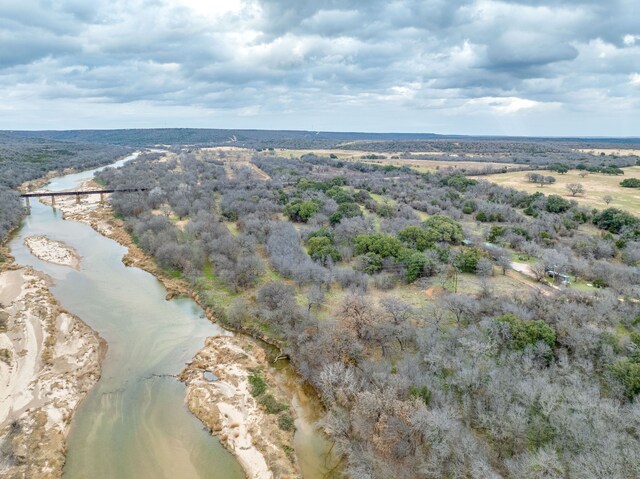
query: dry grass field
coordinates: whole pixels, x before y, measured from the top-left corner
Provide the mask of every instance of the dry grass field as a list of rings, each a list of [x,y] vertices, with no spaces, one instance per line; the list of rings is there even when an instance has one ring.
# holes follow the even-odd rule
[[[640,189],[624,188],[618,184],[625,178],[640,178],[640,166],[624,168],[625,176],[616,176],[590,173],[583,179],[575,169],[563,175],[550,172],[543,172],[553,176],[558,180],[555,184],[541,187],[526,180],[526,172],[515,172],[485,176],[483,179],[502,185],[525,191],[530,194],[540,191],[546,194],[556,194],[569,199],[574,199],[580,204],[602,209],[609,207],[618,207],[640,216]],[[566,186],[569,183],[581,183],[585,189],[585,194],[572,197]],[[602,198],[609,194],[613,199],[608,206]]]
[[[380,164],[387,164],[397,166],[407,166],[421,172],[444,170],[458,170],[462,172],[476,170],[481,170],[488,166],[498,168],[522,167],[524,165],[519,165],[506,163],[471,161],[462,161],[454,160],[450,161],[442,160],[427,160],[405,159],[384,159],[380,160],[366,160],[365,163]]]
[[[605,155],[628,156],[640,156],[640,150],[634,149],[577,149],[574,151],[578,151],[583,153],[587,153],[595,155],[599,155],[603,154]]]
[[[479,170],[489,166],[500,168],[505,166],[508,168],[523,165],[505,163],[474,161],[461,161],[452,157],[452,161],[442,160],[430,160],[391,158],[407,153],[405,152],[378,152],[354,150],[332,149],[298,150],[288,149],[275,149],[274,155],[281,156],[286,158],[291,157],[298,158],[303,155],[311,153],[324,156],[334,155],[340,159],[350,161],[360,161],[373,164],[387,164],[397,166],[408,166],[418,171],[423,172],[442,170],[458,170],[462,171]],[[362,159],[362,157],[370,154],[385,155],[386,159]],[[446,155],[446,153],[438,152],[417,152],[414,154],[425,155]]]

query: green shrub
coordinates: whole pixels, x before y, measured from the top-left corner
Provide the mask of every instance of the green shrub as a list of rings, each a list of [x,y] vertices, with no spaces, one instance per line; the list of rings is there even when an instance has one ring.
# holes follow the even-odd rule
[[[490,231],[487,237],[487,241],[492,242],[490,243],[495,243],[497,239],[505,233],[505,227],[495,226],[496,225],[492,226]]]
[[[414,248],[419,251],[423,251],[433,245],[433,242],[426,230],[423,229],[417,226],[409,226],[398,232],[398,239],[404,243],[410,248]]]
[[[534,345],[539,341],[543,341],[552,349],[556,340],[556,334],[553,328],[548,325],[544,321],[538,320],[522,320],[514,314],[506,314],[495,319],[498,321],[508,323],[514,347],[521,350],[530,345]]]
[[[461,175],[457,175],[459,176],[455,176],[449,177],[446,181],[446,185],[455,189],[463,192],[467,190],[469,186],[473,186],[477,184],[477,180],[471,179]]]
[[[369,253],[373,253],[377,254],[383,258],[390,257],[397,257],[400,253],[402,249],[402,243],[398,239],[388,235],[382,234],[365,235],[360,235],[355,238],[355,253],[358,255]]]
[[[383,258],[379,255],[375,253],[367,253],[360,258],[361,264],[361,270],[368,274],[374,274],[380,272],[382,269],[383,262]]]
[[[632,362],[627,359],[618,361],[610,366],[609,370],[613,378],[619,382],[624,386],[626,395],[631,401],[640,391],[640,364]]]
[[[552,171],[562,174],[564,174],[568,172],[569,170],[567,167],[561,164],[554,164],[550,166],[549,165],[549,170]]]
[[[257,397],[261,395],[267,390],[267,384],[258,371],[249,375],[248,378],[251,388],[250,392],[253,397]]]
[[[267,413],[272,414],[277,414],[288,409],[288,406],[284,404],[279,402],[270,394],[265,394],[260,397],[258,401],[261,406],[263,406]]]
[[[602,279],[601,278],[597,278],[592,281],[592,285],[596,288],[603,288],[607,287],[607,286],[606,282]]]
[[[357,203],[349,201],[351,202],[346,202],[339,204],[337,212],[341,215],[342,218],[350,218],[358,216],[362,216],[362,211],[360,207]]]
[[[477,207],[477,206],[476,202],[472,200],[469,200],[464,203],[463,208],[463,212],[466,214],[470,214],[476,211]]]
[[[571,207],[571,203],[567,200],[557,195],[550,195],[547,199],[545,207],[546,211],[553,213],[561,213],[567,211]]]
[[[628,178],[620,182],[620,186],[628,188],[640,188],[640,179],[636,178]]]
[[[431,398],[432,394],[430,390],[425,386],[419,388],[415,386],[411,386],[409,389],[409,396],[413,399],[418,399],[422,401],[425,405],[429,405]]]
[[[478,261],[484,257],[483,252],[477,248],[469,248],[463,247],[459,252],[454,261],[455,266],[459,271],[469,273],[475,273],[477,267]]]
[[[290,414],[286,412],[282,412],[278,417],[278,425],[281,430],[291,432],[295,430],[295,423],[294,419]]]
[[[406,269],[405,278],[408,283],[411,283],[420,277],[423,276],[424,268],[427,263],[427,258],[422,252],[416,252],[409,255],[404,262]]]
[[[306,222],[317,213],[320,211],[320,207],[315,201],[301,201],[297,200],[287,204],[284,209],[284,213],[291,221]]]
[[[353,196],[347,191],[338,186],[334,186],[327,190],[325,194],[333,199],[339,204],[353,202],[354,200]]]
[[[615,208],[608,208],[594,216],[593,223],[600,228],[614,233],[619,233],[625,226],[637,226],[640,221],[633,215],[625,211]]]
[[[461,225],[450,217],[442,215],[433,215],[423,222],[423,228],[427,231],[429,239],[434,242],[460,243],[463,238],[463,231]]]
[[[341,214],[336,211],[331,215],[329,219],[331,225],[336,225],[341,222],[341,221],[343,218]]]
[[[337,249],[333,245],[331,239],[325,236],[311,237],[307,242],[308,252],[312,259],[324,263],[328,263],[329,259],[334,262],[339,261],[341,256]]]
[[[333,233],[331,229],[329,228],[324,227],[310,233],[309,232],[308,239],[316,237],[326,237],[330,239],[333,243]]]

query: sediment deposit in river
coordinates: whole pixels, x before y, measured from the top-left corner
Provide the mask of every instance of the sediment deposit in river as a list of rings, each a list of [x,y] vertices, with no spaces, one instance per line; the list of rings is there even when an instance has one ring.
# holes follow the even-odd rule
[[[269,412],[252,393],[249,377],[252,372],[259,372],[266,384],[274,382],[265,368],[267,362],[264,350],[247,338],[240,336],[222,336],[208,338],[205,345],[183,371],[180,377],[187,385],[187,404],[194,415],[200,419],[210,431],[220,439],[223,445],[237,457],[247,476],[252,479],[291,478],[300,476],[292,454],[293,431],[283,431],[278,423],[279,415]],[[270,388],[269,392],[262,392],[261,397],[270,394],[277,404],[283,404],[283,398],[276,388]],[[289,414],[288,410],[278,413]]]
[[[24,239],[25,244],[34,256],[44,261],[60,265],[72,267],[78,269],[80,262],[80,257],[74,249],[60,241],[56,241],[44,236],[29,236]]]
[[[106,345],[95,332],[77,318],[60,308],[48,289],[46,278],[29,268],[8,270],[0,274],[0,475],[4,478],[56,478],[61,476],[65,458],[66,439],[74,409],[100,377],[100,361],[104,356]]]

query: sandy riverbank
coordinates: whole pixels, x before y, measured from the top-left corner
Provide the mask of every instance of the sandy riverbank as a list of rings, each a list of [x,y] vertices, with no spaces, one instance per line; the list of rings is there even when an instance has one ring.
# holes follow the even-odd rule
[[[275,384],[265,367],[266,359],[264,350],[244,336],[222,336],[208,338],[205,346],[186,367],[179,378],[187,385],[187,405],[194,415],[200,419],[207,428],[220,439],[223,445],[237,457],[248,478],[255,479],[299,477],[299,472],[292,455],[287,455],[286,450],[290,450],[294,432],[281,430],[278,424],[278,414],[269,414],[251,393],[249,378],[252,371],[260,371],[260,375],[267,384]],[[272,386],[267,394],[272,394],[277,402],[284,403],[283,396]],[[291,414],[288,410],[279,414]]]
[[[97,334],[77,318],[60,308],[49,291],[46,277],[27,267],[3,272],[0,277],[0,475],[4,478],[61,478],[66,448],[65,440],[73,413],[80,402],[99,378],[101,361],[106,351],[106,345]]]
[[[33,255],[42,260],[48,262],[55,264],[72,267],[78,270],[80,263],[80,256],[73,248],[60,241],[52,240],[45,236],[29,236],[24,239],[25,244]]]

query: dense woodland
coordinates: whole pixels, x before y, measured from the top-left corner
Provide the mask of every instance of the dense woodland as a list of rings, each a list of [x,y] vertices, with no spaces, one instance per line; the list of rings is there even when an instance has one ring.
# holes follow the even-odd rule
[[[231,158],[192,149],[165,156],[151,153],[119,169],[105,169],[98,178],[112,188],[153,187],[147,194],[113,196],[113,206],[136,242],[172,275],[186,278],[224,325],[276,341],[299,372],[319,392],[327,409],[322,424],[345,459],[345,473],[352,478],[421,477],[482,478],[640,478],[640,305],[640,219],[618,209],[593,210],[561,196],[519,192],[473,178],[442,172],[421,174],[410,169],[306,155],[299,159],[287,159],[256,153],[251,163],[230,169]],[[514,257],[528,260],[534,279],[507,289],[495,287],[514,265]],[[566,274],[590,287],[543,285],[551,272]],[[480,286],[473,291],[458,287],[459,280],[472,278]],[[573,160],[556,157],[552,160],[575,168]],[[255,166],[270,177],[257,178]]]
[[[37,138],[23,138],[14,134],[0,133],[0,243],[5,240],[8,233],[18,225],[24,211],[15,188],[27,181],[43,177],[52,171],[61,171],[68,168],[73,168],[79,170],[92,168],[111,163],[131,150],[127,148],[115,146],[100,146],[89,144],[75,143]]]

